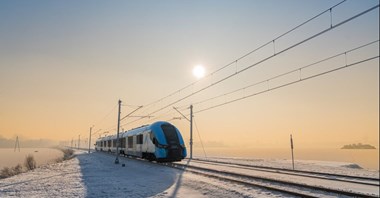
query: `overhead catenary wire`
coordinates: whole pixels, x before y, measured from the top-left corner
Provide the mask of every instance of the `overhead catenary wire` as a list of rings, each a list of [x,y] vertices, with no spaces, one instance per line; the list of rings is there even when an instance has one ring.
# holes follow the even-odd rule
[[[121,121],[132,114],[137,111],[144,106],[138,106],[137,108],[122,118],[119,120]]]
[[[279,52],[275,53],[271,56],[267,57],[268,59],[265,59],[258,62],[243,69],[238,71],[236,69],[236,73],[228,76],[214,83],[209,86],[205,87],[194,92],[193,93],[171,103],[149,114],[151,115],[160,111],[179,102],[213,86],[238,74],[265,61],[277,55],[297,46],[331,30],[360,16],[370,11],[379,7],[379,4],[373,7],[335,25],[333,25],[331,20],[331,26],[327,29],[314,35]],[[329,11],[331,14],[331,9],[336,7],[346,1],[344,0],[326,10],[311,18],[281,35],[277,37],[269,42],[242,56],[232,62],[217,70],[207,75],[210,76],[221,70],[242,59],[258,50],[263,47],[267,45],[273,41],[278,39],[311,21],[323,14]],[[159,102],[178,93],[180,93],[182,90],[192,86],[199,81],[196,81],[166,96],[144,106],[147,107],[157,102]],[[138,121],[144,119],[143,117],[136,120],[134,120],[130,123]]]
[[[311,18],[300,24],[282,34],[259,47],[236,59],[230,63],[205,76],[204,78],[194,82],[182,88],[175,91],[168,95],[157,100],[146,105],[145,106],[149,109],[151,105],[160,102],[164,101],[163,100],[175,95],[188,88],[194,85],[200,81],[205,79],[226,68],[230,66],[253,53],[257,51],[270,44],[276,40],[281,38],[299,28],[303,26],[313,20],[319,17],[329,11],[331,12],[332,9],[335,8],[345,2],[347,0],[344,0],[340,2],[327,9]],[[163,107],[166,108],[172,105],[172,104],[167,105],[169,106]],[[141,119],[135,120],[137,121],[142,119],[144,118],[139,118]],[[152,112],[150,115],[153,114]],[[220,82],[216,83],[217,84]]]
[[[113,105],[113,108],[100,120],[93,125],[93,127],[94,127],[101,124],[104,120],[110,116],[112,112],[116,109],[117,105],[117,103],[114,107]]]
[[[328,12],[340,5],[344,3],[347,0],[344,0],[334,5],[314,16],[287,31],[271,40],[238,58],[224,66],[205,76],[204,78],[194,82],[182,88],[175,91],[170,94],[155,101],[147,104],[143,106],[150,108],[150,106],[156,103],[161,102],[165,99],[166,99],[194,85],[198,82],[205,79],[230,66],[234,64],[237,64],[237,62],[243,59],[253,53],[261,49],[279,39],[289,34],[299,28],[319,17],[327,12]],[[148,114],[149,115],[151,115],[166,108],[175,104],[196,94],[230,78],[254,66],[249,66],[251,67],[238,71],[237,71],[233,74],[226,77],[204,88],[182,98],[163,107]],[[269,58],[261,61],[263,62],[283,52],[289,50],[287,49],[285,50],[284,50],[279,53],[274,53],[274,56],[273,56],[267,57]],[[143,119],[145,118],[139,118],[131,122],[136,122]],[[329,30],[333,29],[335,27],[331,26]],[[260,64],[262,62],[260,62],[256,64]],[[296,46],[292,46],[291,48],[295,47]],[[145,110],[142,111],[145,112]]]
[[[298,25],[283,33],[260,46],[241,56],[229,63],[212,72],[204,77],[204,78],[191,83],[163,97],[145,105],[147,107],[159,102],[172,96],[194,85],[200,81],[212,76],[213,75],[226,68],[237,63],[239,61],[245,58],[255,52],[270,44],[276,40],[277,40],[305,25],[324,14],[330,11],[330,12],[335,8],[344,3],[347,0],[343,0],[336,4],[310,18]]]
[[[312,63],[286,72],[272,77],[243,87],[235,90],[209,98],[196,102],[193,103],[193,105],[197,105],[213,100],[232,94],[261,84],[266,83],[273,80],[293,73],[298,71],[302,71],[302,70],[316,65],[329,60],[339,57],[343,55],[345,56],[345,64],[347,64],[347,59],[346,61],[347,54],[363,48],[374,44],[379,42],[379,40],[376,40],[365,44],[351,49],[346,51],[326,58]]]
[[[160,118],[165,117],[171,114],[173,114],[173,109],[169,109],[169,110],[159,115],[155,116],[144,116],[139,118],[139,119],[128,122],[121,125],[121,126],[125,126],[133,123],[143,119],[146,118],[147,118],[149,119],[145,122],[153,121],[151,120],[156,120]]]
[[[193,117],[195,126],[200,142],[204,153],[205,158],[207,159],[207,154],[206,154],[202,139],[201,138],[198,127],[194,118]]]
[[[344,24],[365,14],[379,7],[379,3],[378,5],[374,6],[351,17],[343,21],[317,33],[307,38],[288,47],[280,51],[261,60],[240,70],[225,77],[215,82],[196,91],[170,103],[161,108],[154,111],[147,115],[151,115],[169,107],[192,96],[201,92],[222,82],[241,73],[266,61],[283,53],[304,43],[315,38],[336,28]]]
[[[344,64],[343,66],[333,69],[323,72],[304,78],[300,79],[287,83],[271,88],[269,88],[266,90],[251,94],[250,95],[231,100],[223,103],[208,107],[195,112],[193,113],[195,114],[203,112],[209,110],[219,107],[235,102],[248,98],[258,95],[268,92],[272,91],[285,87],[304,81],[308,80],[324,75],[343,69],[350,67],[366,62],[379,58],[379,55],[378,55],[366,59],[349,64]]]

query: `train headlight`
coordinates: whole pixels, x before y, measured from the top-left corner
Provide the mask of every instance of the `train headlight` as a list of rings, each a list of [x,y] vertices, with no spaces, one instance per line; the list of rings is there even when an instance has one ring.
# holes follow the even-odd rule
[[[164,145],[157,143],[157,147],[160,148],[164,148],[164,149],[168,148],[168,145]]]

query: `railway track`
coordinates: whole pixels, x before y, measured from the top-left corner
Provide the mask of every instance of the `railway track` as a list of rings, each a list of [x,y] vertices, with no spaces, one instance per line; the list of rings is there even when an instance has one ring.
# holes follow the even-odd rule
[[[368,179],[367,178],[348,176],[349,179],[324,177],[322,176],[337,177],[346,175],[327,174],[305,171],[296,171],[289,173],[293,170],[283,169],[278,169],[270,167],[259,167],[242,164],[235,164],[224,162],[209,161],[197,159],[185,160],[179,163],[160,163],[152,162],[155,164],[169,167],[215,179],[254,188],[259,188],[281,193],[292,196],[303,197],[369,197],[373,198],[380,196],[376,193],[371,194],[360,192],[353,190],[345,190],[337,188],[341,184],[347,184],[360,185],[364,188],[369,187],[379,190],[379,185],[374,184],[377,180],[374,178],[369,178],[371,182],[353,181],[355,179]],[[272,174],[283,175],[291,177],[300,177],[302,181],[288,181],[278,178],[273,178],[259,175],[240,173],[233,170],[237,169],[244,171],[259,171]],[[329,186],[319,185],[313,185],[305,183],[301,178],[307,178],[310,180],[324,180],[327,182],[333,182],[335,183]],[[137,160],[144,163],[153,163],[137,158],[129,157],[129,159]],[[311,173],[318,175],[306,175]],[[255,170],[260,168],[265,170]]]
[[[213,169],[214,168],[208,168],[191,165],[187,165],[175,163],[167,163],[163,165],[175,168],[213,178],[234,183],[255,187],[262,188],[287,194],[294,196],[303,197],[340,197],[344,196],[351,197],[379,197],[378,195],[372,194],[367,194],[351,191],[342,190],[328,187],[305,184],[300,182],[288,181],[264,177],[238,173],[230,171]]]
[[[212,164],[231,167],[239,167],[243,169],[252,170],[256,170],[266,172],[283,174],[290,175],[302,176],[304,177],[315,178],[334,181],[338,181],[368,185],[375,186],[379,187],[379,179],[377,178],[365,177],[346,175],[326,173],[310,171],[297,170],[293,170],[289,169],[261,166],[252,165],[236,163],[223,162],[219,161],[210,160],[196,159],[191,160],[201,163],[208,164]]]

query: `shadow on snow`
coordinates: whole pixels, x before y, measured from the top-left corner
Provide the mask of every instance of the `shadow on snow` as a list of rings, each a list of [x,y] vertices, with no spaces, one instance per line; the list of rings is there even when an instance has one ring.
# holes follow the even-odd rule
[[[81,154],[77,156],[79,163],[82,176],[82,181],[86,190],[86,197],[148,197],[160,194],[175,184],[175,191],[168,196],[175,197],[178,190],[181,185],[182,175],[183,171],[150,163],[147,161],[133,160],[123,157],[119,157],[119,164],[115,164],[115,155],[106,154],[106,153],[95,152],[90,154]],[[125,163],[125,167],[121,166]]]

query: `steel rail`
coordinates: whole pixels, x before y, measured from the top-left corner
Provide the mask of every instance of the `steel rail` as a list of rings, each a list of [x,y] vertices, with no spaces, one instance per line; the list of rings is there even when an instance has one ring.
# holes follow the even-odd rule
[[[266,169],[277,171],[285,171],[299,173],[310,174],[326,176],[337,177],[341,177],[353,179],[367,180],[370,181],[379,181],[379,178],[368,177],[358,176],[347,175],[330,173],[318,172],[313,171],[297,170],[288,169],[284,168],[280,168],[264,166],[253,165],[237,163],[224,162],[213,160],[205,160],[197,158],[194,158],[191,160],[195,161],[210,162],[223,164],[234,165],[251,168]]]
[[[246,175],[244,174],[236,173],[227,171],[223,171],[207,168],[194,166],[192,165],[184,165],[173,163],[167,163],[169,167],[173,166],[174,165],[180,167],[185,171],[190,171],[187,169],[193,169],[224,175],[229,175],[238,178],[245,178],[251,180],[259,180],[273,184],[279,184],[298,187],[299,188],[304,188],[314,190],[341,195],[343,195],[355,197],[371,197],[376,198],[379,196],[372,194],[366,194],[350,191],[340,190],[338,189],[328,188],[320,186],[313,186],[305,184],[287,181],[273,179],[259,176]]]

